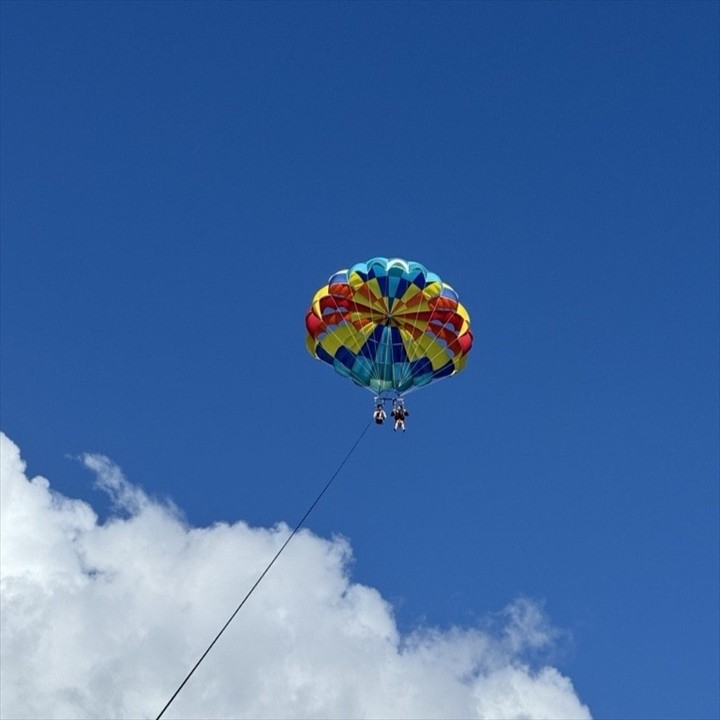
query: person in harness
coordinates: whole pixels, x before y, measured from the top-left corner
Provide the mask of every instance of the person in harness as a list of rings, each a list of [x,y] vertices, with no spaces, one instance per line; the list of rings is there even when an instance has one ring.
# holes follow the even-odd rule
[[[386,418],[386,414],[382,405],[382,404],[378,403],[373,414],[373,417],[376,424],[382,424]]]
[[[409,413],[403,404],[399,403],[394,406],[391,414],[395,421],[394,427],[394,431],[401,429],[404,433],[406,429],[405,424],[405,419],[409,414]]]

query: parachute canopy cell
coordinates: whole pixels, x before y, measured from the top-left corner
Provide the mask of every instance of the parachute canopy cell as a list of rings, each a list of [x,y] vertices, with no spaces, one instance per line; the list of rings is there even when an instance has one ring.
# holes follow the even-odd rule
[[[307,348],[312,355],[330,365],[339,373],[376,394],[390,393],[400,395],[463,370],[473,340],[468,313],[460,302],[454,289],[419,263],[378,257],[336,272],[315,295],[306,316]]]

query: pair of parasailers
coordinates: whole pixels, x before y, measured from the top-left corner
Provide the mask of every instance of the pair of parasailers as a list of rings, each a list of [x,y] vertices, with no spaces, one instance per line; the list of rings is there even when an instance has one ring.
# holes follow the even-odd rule
[[[400,428],[403,432],[406,430],[405,423],[405,419],[409,414],[409,413],[402,403],[396,403],[393,407],[391,414],[395,422],[393,430],[396,431]],[[383,424],[383,423],[387,416],[382,404],[378,403],[373,414],[376,424]]]

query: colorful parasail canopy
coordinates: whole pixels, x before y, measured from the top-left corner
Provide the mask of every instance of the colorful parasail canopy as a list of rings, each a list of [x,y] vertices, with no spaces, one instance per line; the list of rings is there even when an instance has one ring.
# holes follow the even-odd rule
[[[380,396],[399,396],[436,380],[453,375],[463,369],[473,341],[468,313],[451,287],[419,263],[378,257],[337,272],[315,295],[306,316],[307,348],[313,356],[329,364],[339,373]]]

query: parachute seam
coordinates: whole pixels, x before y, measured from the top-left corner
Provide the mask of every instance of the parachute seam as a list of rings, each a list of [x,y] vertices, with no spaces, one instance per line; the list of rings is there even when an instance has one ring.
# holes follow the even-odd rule
[[[417,324],[422,305],[422,300],[418,305],[415,315],[413,319],[412,326],[414,329]],[[412,378],[411,360],[408,354],[407,378]],[[416,285],[421,296],[423,296],[424,301],[424,289]],[[404,383],[406,380],[405,373],[401,378],[401,383]],[[414,342],[414,335],[413,340]]]
[[[432,320],[439,306],[436,303],[436,307],[432,310],[427,322],[427,329],[426,331],[430,329]],[[437,279],[440,286],[440,294],[436,297],[442,297],[442,290],[444,287],[444,283],[441,279]],[[427,356],[432,368],[432,360],[440,354],[439,352],[431,356]]]
[[[377,360],[377,353],[374,353],[374,359],[366,358],[370,365],[370,379],[380,381],[380,377]],[[370,321],[372,325],[376,326],[377,324],[375,316],[377,315],[371,300],[370,302],[369,309]],[[355,300],[355,291],[351,295],[353,307],[358,316],[362,314]],[[372,392],[378,392],[370,386],[367,388]],[[369,279],[366,279],[364,285],[369,286]],[[350,273],[348,273],[348,283],[350,280]],[[369,294],[372,294],[370,292],[368,287]]]
[[[342,315],[337,299],[330,293],[330,280],[341,271],[338,271],[331,276],[328,280],[328,292],[327,297],[331,299],[334,304],[335,308],[339,315]],[[342,323],[335,325],[335,327],[331,329],[323,319],[321,314],[321,318],[328,329],[328,335],[333,336],[339,331],[341,324],[350,324],[344,317]],[[349,269],[344,271],[348,276],[348,282],[349,280]],[[345,347],[344,343],[340,342],[339,345]],[[336,355],[333,355],[333,359],[336,360]],[[318,345],[322,342],[318,340]],[[349,377],[353,377],[352,373]]]
[[[428,356],[431,363],[432,363],[432,360],[441,355],[444,350],[445,349],[442,349],[437,352],[432,355],[433,356]],[[445,377],[449,377],[455,374],[456,370],[454,368],[453,373]],[[442,327],[446,328],[449,323],[445,322]],[[456,333],[457,338],[461,337],[460,336],[460,333]],[[459,298],[457,302],[458,306],[461,304],[459,300]],[[453,366],[454,364],[454,358],[450,360],[453,361]],[[463,356],[467,353],[462,353]],[[438,378],[441,379],[445,379],[443,378]],[[444,283],[442,283],[443,285],[444,287]],[[460,357],[460,355],[457,356]],[[469,323],[468,326],[469,328]]]

